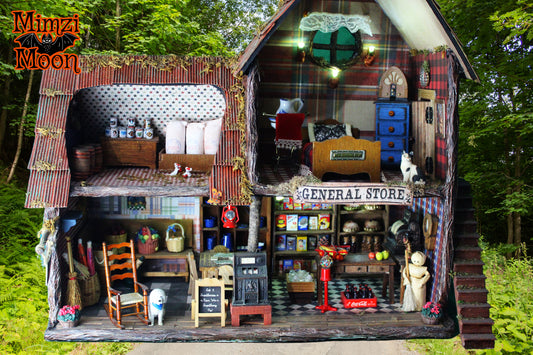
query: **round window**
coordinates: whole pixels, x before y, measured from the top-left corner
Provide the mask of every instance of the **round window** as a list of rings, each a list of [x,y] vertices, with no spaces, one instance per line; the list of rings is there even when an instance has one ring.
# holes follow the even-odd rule
[[[328,32],[316,31],[310,43],[310,58],[318,65],[324,67],[336,67],[340,69],[345,69],[353,65],[362,51],[362,44],[360,32],[351,33],[346,27],[341,27],[336,32]]]

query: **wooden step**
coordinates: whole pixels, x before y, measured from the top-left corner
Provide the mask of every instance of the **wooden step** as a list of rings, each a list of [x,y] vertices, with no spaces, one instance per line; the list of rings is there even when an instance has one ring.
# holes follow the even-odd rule
[[[456,200],[456,208],[473,208],[473,201],[471,196],[467,195],[459,195],[458,193],[458,196]]]
[[[487,303],[478,303],[480,304],[472,303],[457,303],[457,311],[460,316],[464,318],[489,318],[490,314],[490,310],[491,306]]]
[[[467,208],[463,207],[459,207],[457,208],[456,208],[454,216],[455,216],[457,222],[471,221],[475,221],[476,220],[475,215],[475,209],[471,207]]]
[[[454,285],[456,289],[459,286],[467,286],[471,287],[484,288],[486,285],[485,280],[486,282],[486,276],[482,274],[456,274],[454,277]]]
[[[458,234],[456,233],[454,240],[456,247],[459,246],[478,246],[479,236],[479,234],[475,233],[462,233]]]
[[[487,318],[463,318],[459,320],[460,334],[485,334],[492,333],[492,327],[494,323],[493,319]]]
[[[492,333],[490,334],[461,334],[462,345],[466,349],[490,349],[494,348],[495,341],[495,337]]]
[[[457,221],[455,224],[455,233],[456,235],[464,233],[476,233],[477,231],[477,222],[474,220],[471,220],[467,221]]]
[[[459,245],[455,247],[454,251],[454,255],[455,259],[463,259],[468,260],[475,259],[480,260],[481,258],[481,254],[482,250],[480,247],[476,246],[469,246]]]
[[[455,259],[453,263],[453,268],[455,273],[476,274],[483,274],[483,269],[484,263],[480,260],[473,260]]]
[[[485,288],[468,288],[460,287],[456,289],[456,298],[458,302],[473,303],[486,303],[487,301],[488,290]]]

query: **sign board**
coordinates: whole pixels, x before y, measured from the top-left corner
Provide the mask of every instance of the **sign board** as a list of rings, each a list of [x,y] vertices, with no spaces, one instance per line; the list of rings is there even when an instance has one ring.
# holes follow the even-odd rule
[[[224,327],[226,318],[224,282],[218,279],[212,278],[208,279],[199,279],[195,281],[195,299],[193,300],[192,311],[193,317],[195,321],[195,327],[199,327],[199,317],[221,317],[221,326]]]
[[[355,184],[351,185],[325,184],[313,186],[300,186],[295,193],[293,197],[295,202],[300,203],[321,203],[344,204],[376,204],[399,205],[412,205],[413,193],[407,186],[398,185],[392,186],[381,184],[369,184]]]

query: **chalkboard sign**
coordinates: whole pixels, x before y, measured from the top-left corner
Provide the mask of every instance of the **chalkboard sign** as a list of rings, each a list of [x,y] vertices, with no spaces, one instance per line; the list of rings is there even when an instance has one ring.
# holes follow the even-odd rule
[[[221,326],[224,327],[226,318],[224,283],[225,281],[213,278],[209,279],[199,279],[195,281],[195,298],[193,301],[193,310],[191,314],[192,317],[195,321],[195,327],[199,327],[199,317],[221,317]]]
[[[199,286],[199,313],[221,313],[221,291],[222,293],[221,287],[217,286]]]

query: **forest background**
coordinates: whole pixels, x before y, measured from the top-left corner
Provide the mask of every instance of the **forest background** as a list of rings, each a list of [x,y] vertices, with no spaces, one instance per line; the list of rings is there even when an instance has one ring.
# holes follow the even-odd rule
[[[23,209],[28,172],[26,168],[33,144],[40,78],[40,71],[14,71],[13,10],[34,11],[48,17],[68,17],[78,13],[80,20],[80,41],[69,51],[80,54],[212,55],[230,57],[238,55],[262,24],[280,5],[278,0],[83,0],[25,1],[7,0],[0,3],[0,165],[0,353],[67,353],[74,349],[86,353],[117,353],[129,351],[131,344],[92,344],[46,343],[42,339],[47,322],[47,307],[44,271],[34,253],[42,218],[42,209]],[[491,316],[495,321],[494,331],[497,336],[496,352],[523,353],[533,351],[533,264],[527,253],[533,227],[533,189],[531,167],[533,160],[533,4],[527,0],[437,0],[443,14],[462,42],[467,55],[480,78],[480,83],[461,80],[459,167],[460,175],[472,184],[479,232],[485,241],[483,257],[485,261]],[[442,351],[443,346],[457,352],[457,340],[450,341],[418,341],[429,352]]]

